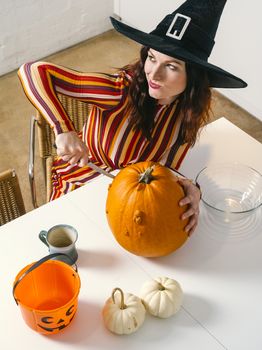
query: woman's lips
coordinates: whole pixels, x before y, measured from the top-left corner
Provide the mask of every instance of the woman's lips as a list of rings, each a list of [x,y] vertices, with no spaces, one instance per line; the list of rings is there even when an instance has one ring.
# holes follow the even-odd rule
[[[149,81],[149,86],[153,89],[159,89],[161,86],[152,82],[153,81]]]

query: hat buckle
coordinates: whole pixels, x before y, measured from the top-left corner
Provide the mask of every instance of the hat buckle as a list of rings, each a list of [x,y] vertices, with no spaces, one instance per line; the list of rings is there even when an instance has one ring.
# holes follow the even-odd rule
[[[191,17],[178,13],[177,12],[171,23],[166,33],[166,35],[172,38],[179,40],[181,40],[191,20]],[[180,30],[176,29],[177,21],[177,20],[181,20],[181,18],[184,19],[184,23],[182,28]]]

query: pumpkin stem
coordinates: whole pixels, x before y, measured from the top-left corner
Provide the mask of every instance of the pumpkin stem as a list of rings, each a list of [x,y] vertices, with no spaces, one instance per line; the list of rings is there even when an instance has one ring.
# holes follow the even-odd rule
[[[165,289],[165,287],[160,283],[158,284],[158,288],[160,291],[164,291]]]
[[[113,289],[112,294],[111,296],[114,304],[115,304],[115,295],[116,291],[119,291],[121,295],[120,305],[120,309],[123,310],[127,308],[127,307],[124,303],[124,294],[122,290],[119,288],[117,287]]]
[[[149,184],[154,178],[152,174],[153,171],[155,167],[155,165],[151,165],[153,166],[147,168],[143,173],[139,175],[139,183],[142,183]]]

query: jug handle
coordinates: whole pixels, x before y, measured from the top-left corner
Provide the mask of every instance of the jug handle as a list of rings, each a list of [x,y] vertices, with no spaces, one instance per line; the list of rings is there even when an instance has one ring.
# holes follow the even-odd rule
[[[39,238],[48,248],[49,246],[47,242],[47,231],[42,230],[39,234]]]
[[[18,302],[15,296],[15,290],[17,286],[26,275],[41,265],[45,262],[55,257],[63,255],[70,259],[72,261],[72,265],[75,265],[75,271],[78,272],[78,269],[76,263],[74,263],[74,262],[69,255],[62,253],[52,253],[54,254],[50,254],[42,258],[33,264],[29,269],[24,272],[14,284],[13,287],[13,296],[16,303],[18,306]]]

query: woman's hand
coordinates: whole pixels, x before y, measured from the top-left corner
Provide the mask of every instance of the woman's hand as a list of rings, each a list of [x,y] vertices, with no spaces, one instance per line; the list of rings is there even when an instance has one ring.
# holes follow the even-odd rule
[[[199,204],[201,196],[201,193],[198,187],[191,182],[191,181],[187,179],[179,178],[179,182],[182,186],[184,190],[185,194],[184,198],[180,200],[179,204],[180,206],[189,205],[189,207],[187,211],[182,215],[182,220],[189,218],[189,221],[185,229],[189,236],[193,233],[196,227],[198,222],[199,212]]]
[[[61,157],[63,160],[73,165],[73,164],[77,164],[81,167],[86,166],[89,160],[88,155],[88,151],[87,147],[79,137],[75,131],[72,131],[63,133],[57,135],[56,138],[55,142],[57,147],[57,155]]]

